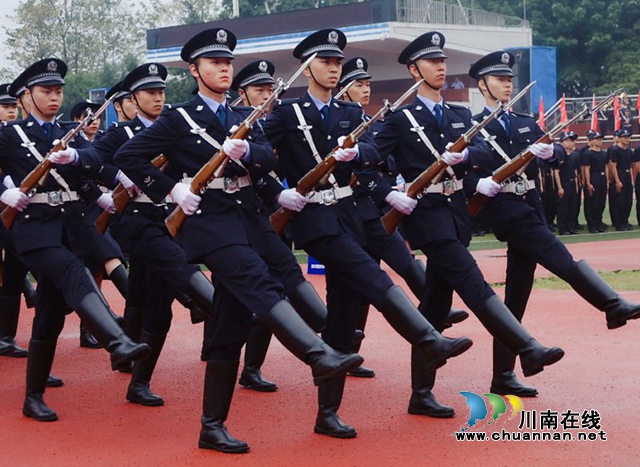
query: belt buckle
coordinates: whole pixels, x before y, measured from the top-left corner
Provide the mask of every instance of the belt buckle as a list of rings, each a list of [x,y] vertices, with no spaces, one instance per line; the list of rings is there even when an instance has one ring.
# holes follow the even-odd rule
[[[320,192],[321,204],[328,205],[326,206],[332,205],[337,203],[337,197],[334,189],[327,189],[329,190],[324,190]]]
[[[516,195],[524,195],[527,191],[527,185],[525,181],[523,180],[518,180],[515,184],[514,191]]]
[[[443,186],[443,194],[449,196],[455,192],[455,182],[452,180],[446,180],[442,182]]]
[[[232,193],[236,192],[240,190],[238,179],[238,177],[233,176],[235,177],[224,177],[223,181],[224,185],[224,191],[227,193]]]
[[[47,192],[47,204],[52,205],[50,206],[55,206],[59,205],[63,203],[62,195],[60,191],[50,191],[52,192]]]

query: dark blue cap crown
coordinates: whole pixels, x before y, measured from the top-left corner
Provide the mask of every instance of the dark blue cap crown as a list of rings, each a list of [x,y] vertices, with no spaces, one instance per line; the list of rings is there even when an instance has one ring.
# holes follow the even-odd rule
[[[354,80],[364,80],[371,79],[371,76],[367,73],[368,67],[368,61],[362,57],[355,57],[343,63],[342,72],[339,82],[340,85],[345,85]]]
[[[338,29],[324,29],[315,32],[303,39],[296,47],[293,52],[294,57],[304,61],[314,53],[318,53],[317,57],[334,58],[344,58],[343,51],[346,46],[347,40],[345,34]]]
[[[234,58],[232,53],[236,46],[237,40],[235,35],[229,30],[222,28],[213,28],[202,31],[191,38],[183,47],[181,51],[181,57],[183,61],[190,63],[194,60],[201,57],[208,58]]]
[[[445,42],[445,36],[441,33],[436,31],[432,31],[423,34],[408,44],[398,57],[398,62],[402,64],[409,65],[419,59],[447,58],[442,49],[443,49]]]
[[[165,81],[167,77],[167,70],[164,65],[157,63],[147,63],[137,67],[126,76],[123,81],[121,90],[132,93],[139,90],[146,89],[166,88]]]
[[[472,78],[477,80],[486,75],[505,76],[513,77],[512,68],[515,62],[515,59],[514,55],[506,51],[497,51],[484,56],[472,65],[469,71],[469,76]]]
[[[237,73],[231,85],[231,89],[236,91],[239,89],[243,89],[247,86],[251,85],[274,84],[275,82],[273,75],[275,71],[275,67],[272,62],[265,60],[258,60],[248,64]]]

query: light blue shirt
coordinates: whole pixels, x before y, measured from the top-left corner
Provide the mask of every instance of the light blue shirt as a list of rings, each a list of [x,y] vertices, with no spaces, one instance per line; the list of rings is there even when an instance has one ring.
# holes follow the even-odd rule
[[[307,93],[313,102],[316,106],[319,112],[325,105],[330,107],[331,99],[327,102],[326,103],[320,100],[308,92]]]
[[[150,120],[145,118],[138,114],[139,115],[137,115],[139,119],[143,124],[145,128],[146,128],[150,127],[153,123],[154,122]]]
[[[437,102],[434,101],[426,97],[419,95],[418,94],[418,99],[425,105],[434,116],[435,118],[435,113],[434,108],[436,104],[440,104],[443,108],[444,109],[443,99],[442,98]]]
[[[497,119],[504,129],[506,130],[505,122],[500,118]],[[495,112],[495,107],[485,106],[485,107],[491,114],[494,110]],[[508,116],[509,114],[509,112],[504,112],[504,114]]]

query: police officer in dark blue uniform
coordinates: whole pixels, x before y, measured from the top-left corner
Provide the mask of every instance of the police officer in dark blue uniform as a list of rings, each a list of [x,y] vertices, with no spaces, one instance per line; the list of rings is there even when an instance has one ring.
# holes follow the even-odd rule
[[[572,131],[562,132],[559,139],[560,143],[554,143],[554,155],[557,165],[554,169],[554,176],[556,181],[557,191],[557,208],[558,230],[560,235],[576,234],[578,231],[575,227],[575,213],[578,209],[577,161],[577,155],[575,149],[575,142],[579,136]]]
[[[584,208],[588,231],[591,233],[597,233],[606,232],[607,228],[602,219],[606,203],[607,192],[606,159],[606,152],[602,150],[603,135],[598,132],[589,129],[587,136],[589,147],[582,153],[580,162],[583,172],[584,187],[585,191],[584,198]]]
[[[493,171],[527,148],[539,159],[550,161],[554,157],[552,145],[534,143],[543,134],[532,116],[508,111],[506,116],[487,125],[485,137],[489,142],[491,151],[473,159],[471,164],[473,171],[467,178],[476,185],[476,191],[490,197],[485,207],[495,234],[499,240],[507,242],[507,261],[505,303],[517,319],[521,321],[532,287],[536,265],[540,264],[567,282],[587,301],[606,314],[607,324],[610,329],[624,325],[626,320],[640,317],[640,306],[624,300],[583,260],[575,262],[563,243],[547,229],[540,197],[532,182],[537,176],[537,167],[532,162],[523,173],[516,175],[501,185],[495,183],[490,178]],[[471,67],[469,75],[478,82],[479,88],[485,97],[487,108],[473,118],[479,121],[488,115],[497,100],[506,103],[511,97],[514,56],[508,52],[498,51],[483,57]],[[528,397],[537,395],[537,389],[522,385],[514,375],[515,356],[512,350],[494,340],[493,376],[490,392],[502,394],[511,394]]]
[[[397,332],[418,349],[425,369],[440,367],[449,358],[467,350],[473,343],[467,338],[452,339],[441,336],[418,311],[401,287],[394,285],[388,276],[362,248],[364,238],[349,184],[354,169],[373,167],[380,158],[371,136],[365,133],[354,148],[337,150],[334,154],[337,164],[327,181],[308,194],[304,204],[292,221],[294,242],[326,266],[328,320],[322,338],[340,350],[349,351],[353,342],[360,295],[374,305]],[[308,91],[299,99],[284,99],[273,109],[264,126],[266,135],[279,156],[280,166],[290,186],[295,186],[301,178],[363,121],[364,114],[360,104],[333,100],[331,93],[338,83],[346,40],[344,33],[336,29],[325,29],[313,33],[296,46],[293,56],[304,62],[314,53],[318,54],[304,73],[309,83]],[[318,393],[319,408],[314,432],[340,438],[356,437],[356,430],[342,421],[337,413],[343,396],[345,377],[321,383]],[[289,190],[283,190],[278,198],[280,205],[283,196]]]
[[[609,191],[609,199],[612,222],[617,231],[621,231],[634,230],[629,221],[633,197],[633,192],[631,172],[632,151],[629,147],[631,133],[626,129],[617,130],[618,141],[610,147],[607,153],[610,178]]]
[[[189,216],[180,231],[188,261],[206,264],[212,272],[216,289],[214,298],[216,314],[206,354],[208,360],[205,378],[203,413],[199,447],[226,452],[247,452],[248,444],[231,436],[224,427],[236,382],[240,351],[246,340],[252,314],[256,314],[294,355],[310,366],[316,383],[342,375],[362,362],[360,355],[346,355],[337,352],[326,344],[305,324],[289,301],[283,285],[276,277],[292,282],[300,272],[292,253],[273,231],[252,186],[252,179],[268,174],[274,164],[274,155],[259,126],[255,126],[246,140],[227,138],[233,125],[240,125],[246,117],[227,105],[225,94],[232,82],[232,60],[237,38],[223,27],[202,31],[187,42],[180,53],[198,84],[198,94],[192,101],[166,110],[152,126],[129,141],[116,154],[115,161],[154,202],[159,203],[168,195]],[[188,182],[152,167],[151,159],[162,153],[177,173],[192,177],[221,147],[230,159],[221,178],[216,178],[200,196],[191,192]]]
[[[33,196],[28,197],[6,182],[0,189],[0,201],[20,211],[12,229],[18,256],[38,277],[37,301],[27,364],[27,391],[22,413],[39,421],[57,420],[57,414],[46,405],[43,396],[55,352],[57,338],[63,327],[67,307],[75,310],[101,344],[111,355],[112,365],[141,358],[150,351],[146,344],[136,344],[127,337],[111,315],[105,300],[95,289],[78,257],[87,253],[86,226],[82,218],[83,207],[78,197],[84,186],[81,176],[83,170],[98,164],[98,155],[83,138],[75,138],[76,149],[70,147],[47,156],[55,166]],[[0,167],[17,184],[39,163],[52,147],[52,142],[63,137],[68,132],[54,119],[62,101],[66,65],[58,59],[44,59],[30,66],[14,84],[18,87],[24,86],[33,104],[29,117],[7,127],[0,134]]]
[[[533,375],[543,370],[544,366],[557,362],[564,355],[560,348],[546,348],[539,344],[511,313],[486,282],[474,259],[467,249],[471,237],[470,224],[462,182],[467,166],[475,167],[482,158],[491,155],[490,150],[480,137],[476,136],[462,153],[447,152],[448,143],[454,143],[471,125],[471,114],[468,108],[445,103],[440,93],[446,78],[446,56],[443,51],[445,37],[436,31],[423,34],[410,43],[400,54],[398,61],[405,66],[416,81],[424,79],[415,102],[398,109],[390,115],[382,129],[375,137],[382,156],[393,153],[400,172],[408,184],[440,157],[450,166],[444,173],[441,181],[426,188],[416,204],[409,204],[404,194],[395,192],[389,187],[380,187],[381,192],[392,206],[407,215],[403,221],[411,248],[419,249],[427,256],[426,291],[421,300],[420,311],[441,330],[451,305],[453,290],[457,293],[490,333],[514,353],[519,355],[525,375]],[[419,371],[420,365],[412,365],[412,394],[409,405],[409,413],[438,417],[452,417],[454,413],[452,408],[439,404],[432,392],[435,380],[435,372]],[[412,358],[418,360],[421,356],[413,351]]]
[[[364,250],[379,263],[382,260],[404,279],[414,295],[420,300],[424,292],[425,282],[425,263],[413,257],[404,240],[398,231],[388,234],[381,224],[380,219],[384,213],[387,205],[384,199],[376,199],[376,192],[373,188],[388,170],[384,160],[382,165],[358,171],[358,182],[353,188],[358,217],[362,225],[365,236]],[[368,63],[364,57],[355,57],[343,63],[339,86],[339,90],[355,81],[343,95],[343,100],[367,106],[371,95],[370,81],[372,77],[368,74]],[[354,351],[359,351],[363,338],[368,314],[369,304],[363,299],[356,324],[357,333]],[[447,323],[461,322],[469,316],[465,311],[452,309],[447,319]],[[375,377],[375,371],[362,366],[350,372],[349,375],[359,377]],[[384,122],[379,120],[373,124],[371,130],[374,137],[380,130]]]

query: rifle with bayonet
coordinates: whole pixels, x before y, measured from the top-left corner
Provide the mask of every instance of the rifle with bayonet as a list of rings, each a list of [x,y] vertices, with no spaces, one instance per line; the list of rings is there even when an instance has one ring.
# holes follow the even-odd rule
[[[511,160],[498,168],[492,173],[492,180],[500,184],[504,182],[511,177],[524,171],[528,165],[535,156],[527,148]],[[599,111],[611,102],[614,98],[622,90],[618,90],[611,94],[592,110],[586,107],[566,123],[560,123],[540,138],[533,144],[541,143],[546,144],[552,143],[557,135],[566,128],[572,125],[578,121],[586,118],[590,115]],[[486,203],[490,199],[485,195],[477,192],[468,200],[468,209],[471,216],[475,217]]]
[[[133,199],[122,183],[119,183],[111,194],[117,213],[122,214]],[[99,233],[104,235],[106,231],[113,213],[108,211],[103,211],[96,220],[94,224]],[[165,169],[168,162],[164,155],[160,155],[152,160],[152,165],[162,171]]]
[[[480,122],[472,122],[471,128],[458,138],[448,150],[451,152],[462,152],[470,143],[475,136],[492,121],[499,117],[525,95],[535,83],[535,80],[527,86],[510,101],[506,104],[502,104],[498,102],[496,108]],[[437,160],[419,175],[411,184],[406,193],[411,199],[418,199],[421,194],[431,185],[437,181],[445,170],[449,167],[442,157],[434,154]],[[397,210],[392,208],[388,213],[383,216],[381,220],[385,230],[389,233],[393,233],[405,215]]]
[[[52,164],[48,157],[52,153],[66,149],[68,145],[83,129],[89,125],[103,113],[117,96],[114,94],[102,104],[102,106],[94,113],[88,108],[86,117],[74,128],[68,131],[61,140],[54,141],[54,146],[47,154],[43,160],[28,174],[22,182],[19,188],[20,191],[30,197],[35,195],[37,186],[41,180],[44,180],[52,168]],[[19,213],[17,209],[7,206],[2,212],[0,216],[3,224],[9,230],[12,226]]]
[[[245,139],[249,134],[254,124],[266,114],[275,100],[288,89],[299,76],[310,64],[317,55],[316,52],[305,61],[291,78],[286,82],[279,78],[276,87],[267,100],[253,110],[251,114],[243,121],[230,137],[230,139]],[[192,193],[202,193],[213,179],[220,177],[229,160],[222,147],[196,174],[192,180],[190,187]],[[186,219],[187,215],[178,205],[173,212],[166,218],[165,223],[171,235],[175,237]]]
[[[343,95],[347,93],[350,88],[355,84],[356,80],[352,80],[335,95],[334,98],[336,100],[340,99]]]
[[[421,85],[424,79],[417,82],[398,99],[392,104],[386,99],[381,109],[369,120],[360,124],[357,128],[346,137],[341,146],[337,145],[323,160],[300,179],[295,189],[299,193],[304,196],[311,192],[315,187],[323,182],[333,170],[337,162],[333,156],[335,152],[342,148],[353,148],[361,136],[366,133],[373,124],[377,121],[385,118],[398,107]],[[275,232],[281,235],[288,224],[297,212],[281,207],[269,217]]]

